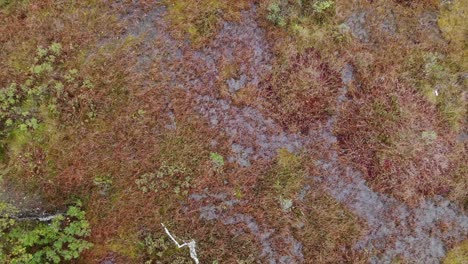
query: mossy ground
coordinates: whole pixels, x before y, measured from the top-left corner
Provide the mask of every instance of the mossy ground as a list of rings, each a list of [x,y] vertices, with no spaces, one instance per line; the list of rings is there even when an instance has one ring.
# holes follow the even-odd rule
[[[324,186],[314,181],[311,176],[318,176],[318,172],[314,165],[307,161],[308,153],[303,153],[299,155],[295,155],[284,149],[280,149],[274,163],[260,180],[256,194],[256,199],[263,208],[265,221],[272,226],[276,226],[276,222],[283,222],[280,233],[288,229],[292,231],[297,239],[301,242],[304,248],[304,259],[316,263],[326,263],[343,262],[360,263],[366,260],[365,252],[352,251],[353,244],[359,239],[361,232],[366,229],[364,224],[346,208],[325,192]],[[285,207],[285,200],[291,202]],[[305,193],[310,194],[305,197]]]
[[[465,144],[457,139],[465,126],[466,106],[466,78],[462,76],[466,65],[455,58],[463,58],[465,53],[462,21],[466,20],[465,4],[460,1],[455,4],[440,5],[432,1],[413,3],[397,1],[354,2],[336,1],[326,19],[319,20],[311,14],[303,11],[304,6],[277,1],[262,1],[261,8],[262,16],[267,18],[272,3],[278,3],[285,21],[284,26],[267,25],[269,37],[280,69],[275,71],[266,87],[266,97],[274,102],[268,109],[286,120],[286,126],[297,130],[297,121],[303,129],[315,125],[313,117],[324,117],[338,110],[341,116],[335,129],[344,155],[351,159],[355,164],[367,173],[367,178],[374,188],[411,203],[417,203],[421,197],[451,192],[456,173],[466,160]],[[347,88],[348,103],[341,109],[333,109],[334,90],[344,85],[338,81],[320,85],[323,80],[332,81],[347,63],[352,66],[354,78]],[[302,66],[282,76],[289,64],[294,65],[295,54],[306,54],[310,48],[318,52],[317,60],[321,70],[307,70]],[[355,12],[367,12],[362,26],[369,38],[368,42],[353,39],[347,20]],[[428,134],[437,135],[434,141],[429,143],[424,137]],[[312,81],[315,76],[314,84],[305,85],[309,90],[301,88],[305,81]],[[424,171],[425,176],[415,179],[416,172]],[[300,76],[302,70],[310,77],[293,77],[295,73]],[[315,92],[319,98],[310,98],[306,96]],[[438,31],[437,24],[441,27],[442,35]],[[440,16],[432,16],[440,11]],[[452,41],[444,41],[443,36]],[[388,29],[391,23],[393,32]],[[313,88],[316,83],[320,88]]]
[[[456,246],[448,252],[448,253],[443,263],[446,264],[452,264],[465,263],[468,258],[468,241],[465,240],[465,241]]]
[[[209,39],[213,37],[222,25],[223,21],[235,21],[241,19],[241,11],[249,8],[250,2],[243,0],[232,2],[227,0],[223,0],[179,1],[163,1],[163,4],[168,8],[167,18],[172,26],[174,36],[177,38],[190,40],[194,47],[202,47]]]
[[[156,251],[149,252],[145,239],[149,236],[158,239],[166,236],[159,223],[164,222],[180,239],[196,239],[202,263],[253,263],[260,259],[259,246],[254,235],[217,222],[209,222],[199,218],[198,206],[190,203],[189,194],[218,189],[250,204],[235,207],[236,212],[250,214],[260,223],[277,230],[276,237],[291,231],[306,249],[303,257],[316,263],[365,262],[366,253],[353,251],[352,247],[365,228],[357,217],[327,194],[324,187],[306,177],[314,175],[313,160],[307,153],[293,154],[282,148],[274,161],[260,160],[247,169],[228,162],[219,168],[213,166],[209,153],[229,156],[231,142],[188,107],[194,99],[182,91],[167,92],[172,85],[168,76],[163,76],[150,88],[142,88],[149,73],[134,74],[142,39],[131,37],[121,39],[127,25],[121,19],[130,3],[113,6],[104,1],[0,1],[0,86],[26,82],[38,46],[47,47],[55,41],[63,46],[62,64],[51,77],[73,69],[79,73],[76,83],[88,80],[94,88],[87,89],[71,84],[64,87],[65,96],[58,101],[58,114],[52,115],[39,106],[40,125],[34,130],[13,130],[0,141],[0,176],[21,193],[40,193],[50,207],[64,207],[76,198],[83,200],[92,231],[91,240],[95,246],[82,256],[81,263],[95,263],[110,258],[120,263],[140,263],[147,260],[168,263],[189,261],[187,249],[177,250],[166,240],[154,246]],[[189,40],[194,50],[208,44],[226,21],[239,22],[243,11],[257,6],[256,19],[266,33],[274,57],[271,74],[263,80],[258,90],[251,88],[241,90],[233,99],[237,105],[258,106],[290,132],[305,134],[336,111],[341,114],[335,129],[342,157],[365,172],[365,176],[375,190],[389,194],[410,204],[434,195],[448,196],[466,209],[466,142],[457,140],[466,128],[466,61],[466,0],[454,1],[453,5],[440,6],[431,1],[353,1],[337,1],[323,14],[312,10],[313,1],[302,1],[304,6],[286,1],[232,1],[216,0],[178,1],[141,1],[141,9],[162,5],[167,7],[166,20],[173,37],[178,40]],[[368,18],[370,43],[363,43],[354,38],[344,24],[347,17],[356,10],[374,10],[373,16]],[[168,180],[155,183],[168,186],[155,192],[142,192],[136,183],[141,175],[157,172],[164,164],[183,169]],[[341,108],[335,108],[337,90],[344,85],[340,80],[340,73],[345,64],[353,65],[354,79],[348,86],[349,101]],[[420,23],[418,19],[431,12],[440,12],[436,22],[442,34],[423,29],[413,33]],[[229,78],[238,78],[238,65],[218,62],[221,66],[219,83],[222,87]],[[390,8],[399,19],[395,34],[388,34],[379,26]],[[273,3],[278,3],[284,22],[280,27],[268,19]],[[446,263],[458,263],[465,244],[447,255]],[[175,126],[168,127],[167,96],[172,103]],[[300,190],[307,184],[311,186],[311,196],[304,200],[299,199]],[[189,193],[177,192],[184,187]]]

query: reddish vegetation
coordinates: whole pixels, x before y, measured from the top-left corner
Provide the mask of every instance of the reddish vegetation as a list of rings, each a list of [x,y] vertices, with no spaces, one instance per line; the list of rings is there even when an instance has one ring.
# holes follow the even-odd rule
[[[346,40],[333,42],[337,27],[342,21],[334,17],[328,30],[319,41],[301,40],[285,28],[273,27],[266,19],[269,1],[241,1],[233,7],[226,1],[208,12],[215,0],[188,1],[180,12],[149,1],[125,1],[111,6],[105,1],[88,10],[87,3],[72,5],[68,9],[52,1],[29,4],[0,19],[0,44],[6,43],[0,57],[0,84],[23,81],[37,46],[59,41],[64,48],[62,72],[75,68],[81,73],[80,82],[89,79],[96,88],[88,90],[73,84],[65,86],[63,96],[58,98],[59,116],[49,124],[52,132],[33,139],[6,160],[6,179],[25,191],[39,192],[51,206],[62,207],[76,198],[82,199],[92,227],[91,241],[96,245],[82,256],[81,263],[102,263],[106,260],[122,263],[140,263],[152,257],[141,244],[146,236],[166,237],[159,223],[164,222],[179,239],[197,239],[201,262],[235,263],[242,260],[248,263],[275,261],[283,257],[291,263],[365,263],[367,255],[354,247],[367,232],[365,223],[331,195],[324,174],[332,173],[339,178],[348,165],[360,170],[374,192],[388,194],[405,204],[415,205],[436,195],[465,199],[463,164],[467,163],[466,144],[458,141],[456,132],[444,121],[436,105],[429,102],[411,82],[402,77],[406,60],[414,50],[445,50],[447,44],[424,39],[424,33],[412,33],[402,26],[401,35],[386,35],[378,27],[368,29],[373,37],[369,43],[362,43],[348,35],[341,36]],[[169,188],[147,193],[140,190],[135,182],[143,174],[156,172],[166,164],[188,169],[168,180]],[[405,19],[416,25],[413,15],[434,7],[432,0],[417,4],[395,0]],[[250,151],[251,164],[247,168],[237,164],[234,143]],[[187,253],[170,248],[160,260],[170,263],[179,255],[189,260]],[[111,189],[104,193],[94,181],[100,176],[112,179]],[[187,176],[191,177],[188,195],[178,194],[174,190]],[[213,151],[226,158],[223,168],[215,168],[209,157]],[[366,10],[395,4],[361,1],[358,6]],[[337,3],[337,16],[348,17],[353,10],[343,11],[349,3]],[[342,65],[349,65],[353,80],[343,81]],[[246,82],[233,92],[228,82],[240,82],[244,76]],[[318,164],[324,160],[336,166],[326,170]],[[446,222],[440,222],[441,233],[450,228]],[[291,200],[291,207],[284,210],[282,200]],[[380,15],[368,20],[378,24]],[[195,27],[196,33],[186,31],[189,26]],[[292,154],[285,150],[290,148],[298,153]]]
[[[343,2],[337,3],[337,14],[343,21],[355,10],[366,12],[364,29],[372,36],[369,43],[361,43],[354,41],[343,46],[334,47],[338,50],[334,55],[326,54],[326,61],[335,67],[341,60],[352,64],[354,69],[354,81],[349,85],[347,96],[350,100],[339,110],[340,116],[335,131],[337,135],[343,156],[365,172],[365,177],[375,189],[387,193],[412,204],[418,203],[421,199],[437,194],[446,195],[450,192],[459,192],[452,189],[453,182],[466,162],[466,145],[458,139],[458,131],[452,129],[443,118],[436,104],[429,102],[414,83],[408,81],[407,64],[414,55],[435,50],[444,53],[449,52],[450,44],[444,41],[437,26],[437,19],[432,16],[440,4],[436,1],[396,1],[407,4],[396,6],[390,2],[363,2],[356,9],[354,4]],[[422,139],[422,134],[434,132],[437,136],[433,143]],[[416,68],[410,70],[421,77],[425,75],[423,65],[418,64]],[[389,24],[394,26],[394,32],[389,31]],[[283,44],[276,48],[280,50],[288,44]]]
[[[273,73],[260,84],[262,96],[267,99],[267,103],[266,108],[270,110],[273,116],[286,128],[294,132],[300,132],[307,135],[312,124],[318,120],[324,121],[329,114],[335,111],[334,106],[336,99],[337,91],[342,85],[339,73],[330,68],[328,64],[322,59],[318,51],[312,49],[308,49],[301,53],[293,56],[283,65],[277,65],[278,69],[273,69]]]
[[[389,58],[383,57],[374,62],[374,68],[362,70],[356,74],[360,77],[354,82],[354,87],[348,95],[352,98],[341,111],[340,119],[336,131],[343,155],[352,160],[354,164],[366,173],[366,177],[375,189],[387,193],[411,203],[416,203],[423,197],[448,194],[453,176],[463,162],[465,155],[464,149],[458,141],[456,132],[452,131],[442,119],[434,104],[430,103],[422,97],[414,87],[401,79],[399,72],[402,62],[400,57],[393,57],[393,67],[387,67]],[[435,135],[433,139],[423,138],[425,133]],[[395,53],[401,53],[408,52],[397,48],[393,48]]]

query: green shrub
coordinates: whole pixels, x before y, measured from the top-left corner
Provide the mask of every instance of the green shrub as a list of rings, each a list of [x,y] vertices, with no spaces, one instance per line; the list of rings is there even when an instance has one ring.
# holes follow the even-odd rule
[[[22,131],[29,130],[34,130],[38,128],[41,121],[43,112],[42,108],[47,109],[50,114],[58,114],[58,101],[70,104],[74,102],[68,102],[64,96],[64,87],[66,86],[70,89],[92,89],[94,85],[88,80],[83,80],[78,77],[78,70],[74,69],[66,71],[62,69],[63,63],[61,55],[62,53],[62,47],[60,43],[52,43],[48,48],[38,47],[33,65],[29,68],[29,72],[25,73],[25,81],[19,84],[14,82],[5,87],[0,87],[0,137],[8,135],[8,133],[18,128]]]
[[[290,1],[288,2],[272,2],[267,8],[267,19],[277,26],[283,27],[289,25],[294,27],[299,24],[308,23],[305,21],[309,20],[315,23],[321,23],[333,16],[335,4],[333,0],[300,0],[294,2]]]
[[[423,53],[414,54],[407,62],[405,74],[409,81],[414,84],[425,98],[436,106],[445,122],[450,125],[455,132],[461,129],[464,118],[466,114],[466,101],[463,96],[467,82],[462,76],[463,68],[450,58],[442,54],[436,53]]]
[[[267,19],[276,25],[282,27],[286,25],[286,21],[282,14],[280,5],[277,3],[273,3],[268,6],[268,12]]]
[[[163,164],[156,172],[152,172],[143,174],[139,176],[135,182],[140,190],[144,192],[154,192],[156,193],[168,189],[172,187],[175,194],[186,196],[191,185],[191,177],[187,176],[187,169],[183,167],[174,165],[169,165]]]
[[[53,263],[59,263],[78,258],[81,252],[87,249],[91,248],[92,244],[84,240],[90,233],[89,223],[85,218],[85,212],[81,210],[79,205],[69,207],[67,212],[63,215],[59,215],[52,220],[50,224],[41,223],[37,224],[16,221],[11,216],[11,209],[4,205],[0,205],[0,263],[28,263],[32,264]]]
[[[12,83],[7,87],[0,90],[0,120],[5,126],[2,132],[4,136],[10,130],[17,128],[23,131],[29,129],[37,129],[38,125],[38,119],[34,115],[39,105],[46,101],[46,95],[49,89],[49,83],[55,81],[50,75],[53,71],[56,58],[60,54],[61,46],[57,43],[53,43],[50,48],[38,48],[37,55],[35,59],[35,64],[30,67],[29,77],[23,84]]]
[[[223,167],[225,163],[224,158],[223,156],[217,153],[213,152],[211,153],[210,154],[210,158],[214,166],[217,170]]]
[[[107,195],[108,193],[112,188],[113,180],[112,182],[112,177],[109,175],[98,175],[100,176],[96,176],[93,180],[93,183],[99,190],[102,195]]]
[[[334,6],[334,2],[330,0],[322,0],[314,2],[313,7],[314,11],[317,13],[323,13],[329,10]]]

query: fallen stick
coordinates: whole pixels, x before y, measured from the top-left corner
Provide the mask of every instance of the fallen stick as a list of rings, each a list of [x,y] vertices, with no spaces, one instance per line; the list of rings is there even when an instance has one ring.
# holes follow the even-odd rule
[[[191,240],[190,242],[182,244],[179,244],[175,238],[174,238],[166,227],[162,222],[161,224],[167,234],[171,239],[177,246],[179,248],[185,247],[185,246],[189,247],[190,253],[191,258],[195,261],[196,264],[199,264],[199,261],[197,257],[196,248],[196,244],[195,240]]]
[[[52,221],[54,219],[59,216],[62,216],[62,214],[57,214],[53,215],[48,215],[24,216],[10,216],[6,217],[4,216],[0,216],[0,218],[5,219],[13,219],[17,221],[31,221],[48,222]]]

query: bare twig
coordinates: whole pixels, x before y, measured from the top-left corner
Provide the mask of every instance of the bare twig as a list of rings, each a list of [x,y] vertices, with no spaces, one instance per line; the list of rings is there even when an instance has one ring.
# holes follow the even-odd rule
[[[179,244],[175,238],[174,238],[166,227],[162,222],[161,224],[167,234],[171,239],[177,246],[179,248],[185,247],[185,246],[189,247],[190,253],[191,258],[195,261],[196,264],[199,264],[199,261],[197,257],[196,248],[196,244],[195,240],[191,240],[190,242],[182,244]]]
[[[39,216],[41,215],[33,216],[10,216],[6,217],[4,216],[0,216],[0,218],[5,219],[10,218],[8,219],[13,219],[17,221],[31,221],[48,222],[52,221],[55,218],[62,215],[63,214],[56,214],[54,215],[47,215]]]

